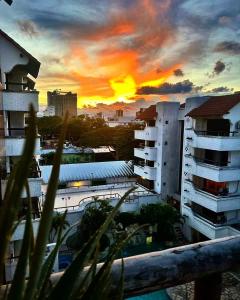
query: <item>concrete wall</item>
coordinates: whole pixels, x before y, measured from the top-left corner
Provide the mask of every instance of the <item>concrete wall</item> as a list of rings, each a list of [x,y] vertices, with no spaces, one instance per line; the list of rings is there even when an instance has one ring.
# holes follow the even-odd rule
[[[9,73],[16,65],[27,65],[29,61],[28,57],[22,53],[19,49],[12,45],[12,43],[4,38],[0,35],[0,60],[1,78],[2,83],[5,83],[6,79],[5,77],[5,73]]]
[[[157,159],[155,163],[156,170],[156,179],[154,185],[154,190],[158,193],[162,195],[162,199],[166,199],[167,195],[171,196],[175,193],[178,185],[179,152],[180,151],[179,132],[179,124],[178,120],[179,108],[180,105],[179,102],[161,102],[157,104],[157,110],[158,116],[156,122],[156,126],[158,129],[158,133],[156,142],[157,154]]]

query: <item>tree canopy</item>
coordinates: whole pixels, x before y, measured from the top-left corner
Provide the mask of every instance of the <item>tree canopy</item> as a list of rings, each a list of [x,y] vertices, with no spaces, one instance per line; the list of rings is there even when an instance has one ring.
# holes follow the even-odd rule
[[[70,119],[67,133],[66,138],[70,141],[75,145],[81,147],[88,147],[111,146],[115,148],[118,160],[133,160],[134,156],[134,145],[135,147],[134,130],[139,129],[139,125],[135,124],[130,124],[126,126],[109,127],[102,118],[91,118],[80,114],[80,116]],[[63,120],[59,117],[44,117],[38,119],[38,129],[43,139],[48,138],[52,136],[58,137],[61,130]]]

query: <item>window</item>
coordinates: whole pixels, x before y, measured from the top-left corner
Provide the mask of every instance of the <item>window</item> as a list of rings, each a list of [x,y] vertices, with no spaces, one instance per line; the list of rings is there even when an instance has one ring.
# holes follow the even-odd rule
[[[168,124],[168,121],[165,121],[165,124]]]
[[[239,130],[240,130],[240,122],[239,120],[236,124],[236,129]]]

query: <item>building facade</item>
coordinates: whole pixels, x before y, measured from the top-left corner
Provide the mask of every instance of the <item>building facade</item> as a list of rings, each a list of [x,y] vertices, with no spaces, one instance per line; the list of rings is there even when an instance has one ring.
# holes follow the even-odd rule
[[[22,153],[25,141],[25,136],[27,124],[25,120],[31,103],[37,113],[38,110],[38,93],[34,88],[35,83],[28,75],[37,78],[40,64],[35,58],[0,29],[0,122],[0,202],[4,201],[4,196],[8,178],[15,164],[19,159]],[[30,189],[30,194],[32,202],[34,223],[33,225],[35,234],[37,229],[40,214],[39,209],[39,198],[41,195],[41,176],[39,168],[34,156],[32,159],[32,165],[28,180]],[[9,252],[9,256],[13,258],[19,255],[21,240],[23,236],[25,223],[21,222],[15,231],[11,239]],[[27,200],[26,191],[23,191],[20,201],[20,206],[19,217],[24,217],[28,203]],[[6,265],[6,279],[10,278],[13,270],[15,270],[16,262],[12,259]],[[38,153],[40,149],[40,137],[36,137],[36,144],[35,153]]]
[[[77,116],[77,95],[76,93],[68,92],[64,92],[56,90],[52,92],[47,92],[47,95],[48,107],[50,106],[54,107],[55,115],[60,117],[64,117],[64,115],[68,112],[69,117],[72,117]]]
[[[187,99],[185,109],[185,116],[183,158],[182,179],[181,211],[185,219],[185,233],[190,240],[212,239],[237,234],[240,221],[240,94],[233,94],[233,95],[213,97],[207,97]]]
[[[190,98],[186,99],[186,103],[181,105],[173,102],[162,102],[138,113],[137,118],[145,121],[144,129],[135,131],[135,137],[137,146],[134,150],[135,160],[134,172],[138,177],[139,184],[161,195],[163,201],[169,196],[181,201],[179,205],[184,221],[183,229],[186,237],[190,240],[198,241],[240,234],[240,127],[240,93],[226,96],[211,96]]]
[[[151,106],[137,115],[137,119],[145,122],[145,124],[141,130],[135,130],[136,147],[134,150],[135,161],[134,172],[138,177],[138,183],[153,191],[161,195],[162,199],[166,199],[166,197],[174,195],[178,189],[179,175],[180,135],[180,130],[178,117],[180,104],[177,102],[161,102]]]
[[[50,117],[55,116],[55,107],[50,105],[50,106],[47,107],[43,112],[43,117]]]

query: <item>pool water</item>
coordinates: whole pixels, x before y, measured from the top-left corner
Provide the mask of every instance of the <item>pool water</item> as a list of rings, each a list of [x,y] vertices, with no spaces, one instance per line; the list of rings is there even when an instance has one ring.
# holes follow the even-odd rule
[[[132,297],[130,298],[125,299],[127,300],[170,300],[170,299],[165,290],[162,290],[154,292],[139,296]]]

